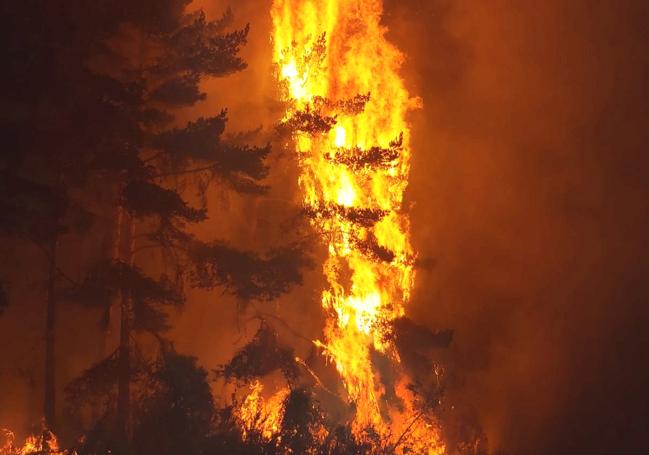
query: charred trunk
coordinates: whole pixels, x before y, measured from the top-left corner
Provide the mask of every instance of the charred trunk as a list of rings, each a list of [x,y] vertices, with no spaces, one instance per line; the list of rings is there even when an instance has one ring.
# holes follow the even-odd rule
[[[120,259],[120,247],[122,240],[122,235],[124,212],[122,205],[118,202],[113,211],[115,215],[115,220],[113,226],[107,233],[104,240],[102,248],[102,258],[108,260],[112,263],[117,263]],[[109,355],[110,347],[109,345],[113,327],[113,314],[116,301],[111,301],[109,305],[104,308],[104,314],[101,321],[101,327],[103,331],[99,348],[98,359],[102,359]]]

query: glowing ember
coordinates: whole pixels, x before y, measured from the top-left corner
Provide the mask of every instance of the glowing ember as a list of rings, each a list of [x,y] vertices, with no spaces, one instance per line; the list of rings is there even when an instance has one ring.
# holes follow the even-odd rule
[[[438,430],[415,410],[411,393],[405,386],[397,387],[397,395],[406,404],[399,410],[381,413],[383,389],[372,368],[371,351],[376,350],[398,364],[400,358],[386,335],[391,322],[404,314],[404,306],[409,298],[414,278],[414,254],[409,241],[409,223],[401,208],[409,170],[409,130],[405,114],[418,103],[410,98],[398,72],[403,56],[385,37],[386,30],[380,23],[383,3],[379,0],[275,0],[272,10],[274,30],[274,56],[285,99],[290,105],[283,122],[292,127],[301,171],[299,182],[306,210],[328,247],[328,256],[323,268],[328,284],[322,295],[322,305],[328,317],[323,341],[317,343],[337,368],[351,401],[355,404],[354,433],[359,439],[368,427],[397,446],[401,435],[407,434],[419,453],[444,453]]]

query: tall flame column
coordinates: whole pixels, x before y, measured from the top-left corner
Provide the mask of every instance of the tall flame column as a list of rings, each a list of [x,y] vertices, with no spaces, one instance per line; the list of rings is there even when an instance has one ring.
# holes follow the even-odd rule
[[[322,268],[329,284],[322,294],[322,305],[327,317],[324,338],[319,344],[328,358],[334,362],[356,411],[354,430],[357,434],[370,427],[382,434],[395,431],[390,426],[400,419],[385,416],[380,403],[384,391],[372,368],[371,351],[375,350],[398,363],[398,356],[387,334],[392,320],[403,315],[414,281],[413,254],[409,239],[409,222],[402,210],[403,195],[407,185],[410,156],[410,131],[405,117],[413,103],[398,72],[403,59],[402,55],[385,37],[386,30],[380,23],[383,2],[376,0],[275,0],[272,10],[274,33],[274,56],[288,109],[285,121],[293,124],[294,140],[301,172],[299,183],[305,206],[328,249],[328,257]]]

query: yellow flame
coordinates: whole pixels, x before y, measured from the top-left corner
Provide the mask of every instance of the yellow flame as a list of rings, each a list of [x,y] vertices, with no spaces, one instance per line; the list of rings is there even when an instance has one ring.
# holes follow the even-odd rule
[[[339,125],[340,126],[336,126],[335,131],[335,137],[334,142],[335,146],[341,148],[345,147],[347,142],[346,135],[346,131],[344,127]]]
[[[333,205],[342,209],[317,216],[313,223],[321,233],[329,254],[323,268],[329,287],[322,292],[322,305],[327,315],[323,341],[316,343],[334,363],[356,411],[353,428],[358,438],[369,426],[383,436],[398,435],[415,419],[414,399],[405,386],[397,390],[399,397],[407,402],[402,410],[393,410],[388,418],[381,413],[381,401],[384,391],[373,370],[370,356],[373,348],[399,363],[398,355],[385,333],[389,323],[404,314],[414,281],[413,252],[409,238],[409,222],[401,208],[410,165],[410,131],[405,114],[418,103],[409,96],[399,72],[403,59],[402,53],[385,38],[386,28],[381,24],[382,0],[275,0],[272,8],[274,57],[285,100],[289,102],[288,119],[295,113],[320,109],[320,114],[335,118],[336,124],[330,131],[317,134],[296,131],[294,140],[301,171],[299,182],[305,206],[315,209]],[[345,158],[374,147],[387,148],[403,134],[402,148],[398,158],[382,165],[368,165],[355,168],[330,158],[332,152]],[[418,453],[444,453],[437,428],[428,423],[412,426],[411,437],[419,440]],[[377,223],[360,223],[339,214],[344,209],[370,210],[384,215]],[[370,97],[361,112],[342,109],[339,104],[369,92]],[[382,257],[372,254],[372,248],[390,252]]]
[[[0,445],[0,455],[27,455],[57,453],[62,454],[75,455],[76,451],[62,450],[59,445],[57,438],[51,431],[45,429],[38,435],[31,435],[26,438],[24,443],[20,446],[15,446],[15,434],[11,431],[7,429],[0,429],[0,433],[2,445]]]
[[[279,432],[283,416],[283,408],[282,404],[289,393],[289,388],[282,389],[273,394],[270,398],[266,399],[262,396],[263,386],[259,381],[255,381],[249,385],[249,392],[242,404],[237,411],[237,417],[242,425],[244,439],[249,437],[250,432],[255,431],[261,435],[266,440],[268,440]]]

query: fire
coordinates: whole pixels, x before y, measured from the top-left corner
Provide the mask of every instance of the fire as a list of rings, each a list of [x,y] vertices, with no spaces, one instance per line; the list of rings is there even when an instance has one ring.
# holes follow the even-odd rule
[[[75,453],[60,448],[57,438],[50,430],[45,429],[38,435],[30,435],[21,446],[15,445],[15,435],[12,431],[5,429],[0,429],[0,455],[15,455],[58,454],[65,454],[74,455]]]
[[[249,385],[250,390],[240,407],[238,407],[236,416],[240,423],[243,430],[243,436],[246,440],[251,431],[257,431],[266,441],[277,434],[280,429],[283,417],[282,410],[282,404],[290,392],[288,388],[280,390],[267,399],[262,396],[263,386],[258,380]]]
[[[409,240],[409,221],[402,208],[410,165],[409,128],[405,114],[418,104],[408,93],[398,72],[404,55],[385,38],[386,30],[381,24],[382,4],[381,0],[275,0],[272,8],[274,53],[284,97],[289,106],[284,121],[289,123],[299,115],[300,120],[294,140],[301,171],[299,182],[305,206],[329,251],[323,269],[328,285],[322,294],[322,306],[328,317],[323,340],[316,343],[336,366],[351,402],[355,404],[354,433],[359,437],[368,427],[384,437],[396,439],[405,431],[419,442],[420,453],[444,453],[438,430],[428,422],[420,422],[407,387],[398,388],[397,393],[406,404],[400,411],[392,410],[389,417],[380,411],[384,390],[372,367],[371,352],[376,350],[399,364],[399,356],[386,334],[391,321],[404,315],[415,277],[413,265],[415,255]]]

